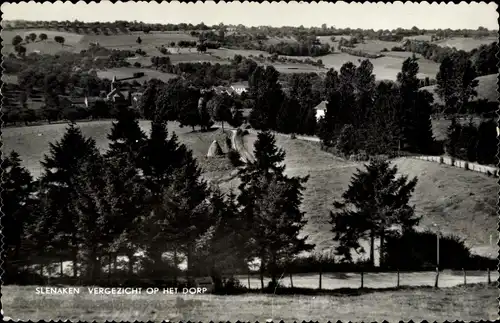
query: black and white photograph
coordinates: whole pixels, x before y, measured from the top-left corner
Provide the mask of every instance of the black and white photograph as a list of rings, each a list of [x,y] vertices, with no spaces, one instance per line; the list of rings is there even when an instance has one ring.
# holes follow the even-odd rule
[[[324,2],[93,2],[34,1],[2,4],[1,171],[1,299],[3,320],[17,321],[124,322],[330,322],[475,321],[500,319],[498,279],[499,106],[498,5],[493,2],[428,3]]]

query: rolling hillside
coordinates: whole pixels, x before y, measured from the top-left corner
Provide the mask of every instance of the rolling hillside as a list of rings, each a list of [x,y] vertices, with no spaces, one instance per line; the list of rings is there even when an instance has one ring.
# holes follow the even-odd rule
[[[467,244],[476,252],[487,256],[489,253],[496,254],[496,248],[489,246],[489,235],[496,237],[497,220],[496,209],[498,187],[496,179],[485,175],[449,166],[413,159],[400,158],[393,162],[398,168],[400,174],[405,174],[411,177],[418,176],[418,183],[411,202],[415,205],[417,213],[422,216],[421,228],[432,228],[432,223],[436,223],[444,234],[456,234],[465,239]],[[293,176],[311,176],[306,184],[303,207],[309,221],[303,234],[308,235],[311,242],[316,244],[316,251],[330,250],[334,245],[330,231],[329,214],[334,200],[339,199],[349,183],[352,175],[359,168],[363,169],[363,164],[339,159],[321,150],[316,143],[289,139],[283,136],[276,135],[277,144],[286,151],[286,174]],[[252,149],[256,136],[252,134],[245,137],[247,148]]]
[[[498,74],[487,75],[478,77],[477,80],[479,81],[476,90],[478,95],[473,101],[484,99],[488,101],[494,102],[498,102],[498,98],[497,85]],[[419,90],[426,90],[433,94],[435,102],[439,104],[443,104],[442,100],[439,97],[435,91],[436,85],[429,86],[423,87]]]
[[[38,177],[42,170],[39,162],[49,150],[49,143],[60,139],[64,133],[67,124],[65,123],[23,127],[10,127],[3,129],[2,138],[3,143],[2,150],[3,153],[9,153],[12,149],[19,153],[24,166],[28,168],[34,177]],[[179,141],[187,145],[193,152],[204,172],[210,174],[210,177],[216,179],[225,175],[232,170],[229,160],[225,157],[221,157],[208,159],[206,156],[208,149],[214,139],[218,140],[224,150],[228,150],[224,147],[225,141],[225,137],[229,137],[229,131],[226,135],[220,130],[215,130],[212,132],[204,133],[192,132],[190,127],[180,128],[177,123],[172,122],[168,124],[168,129],[170,136],[174,132],[178,135]],[[95,139],[98,148],[102,151],[106,151],[108,147],[108,142],[107,135],[111,128],[112,121],[101,120],[103,121],[79,122],[78,124],[84,135]],[[150,128],[150,121],[140,121],[140,127],[147,134],[149,134]]]

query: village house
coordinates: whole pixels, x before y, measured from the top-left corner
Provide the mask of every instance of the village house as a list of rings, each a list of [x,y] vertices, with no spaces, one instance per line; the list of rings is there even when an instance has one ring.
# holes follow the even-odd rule
[[[240,95],[244,92],[248,91],[249,85],[247,84],[249,83],[245,81],[243,82],[234,83],[230,86],[231,90],[232,90],[239,95]]]
[[[322,101],[321,103],[317,105],[314,109],[316,110],[316,119],[318,120],[325,116],[326,111],[326,107],[328,103],[328,101]]]

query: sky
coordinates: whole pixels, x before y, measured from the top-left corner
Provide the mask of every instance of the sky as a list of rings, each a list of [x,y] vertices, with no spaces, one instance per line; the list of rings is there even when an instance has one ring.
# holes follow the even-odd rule
[[[4,20],[78,20],[87,22],[98,21],[135,20],[150,23],[189,23],[196,24],[203,22],[208,25],[220,24],[219,23],[250,26],[268,25],[273,26],[320,26],[324,23],[339,28],[383,29],[408,28],[416,26],[422,29],[476,29],[480,26],[493,30],[498,30],[497,5],[493,2],[449,4],[409,3],[396,2],[392,4],[376,3],[315,3],[284,2],[272,3],[214,3],[216,2],[182,3],[130,2],[114,4],[108,1],[88,4],[82,1],[75,4],[58,1],[53,4],[49,2],[37,3],[32,1],[28,3],[12,4],[4,3],[1,7]]]

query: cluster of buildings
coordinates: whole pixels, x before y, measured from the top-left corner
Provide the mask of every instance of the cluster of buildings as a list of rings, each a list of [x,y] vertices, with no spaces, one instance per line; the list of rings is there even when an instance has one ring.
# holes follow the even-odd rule
[[[128,106],[136,107],[139,103],[142,92],[132,90],[124,90],[120,89],[120,82],[125,80],[134,79],[141,76],[136,75],[132,77],[121,79],[113,78],[109,92],[102,90],[99,96],[89,96],[85,95],[79,96],[65,96],[61,95],[59,96],[60,102],[63,107],[73,107],[79,109],[88,109],[93,107],[97,101],[102,101],[111,103],[116,107],[130,107]]]

